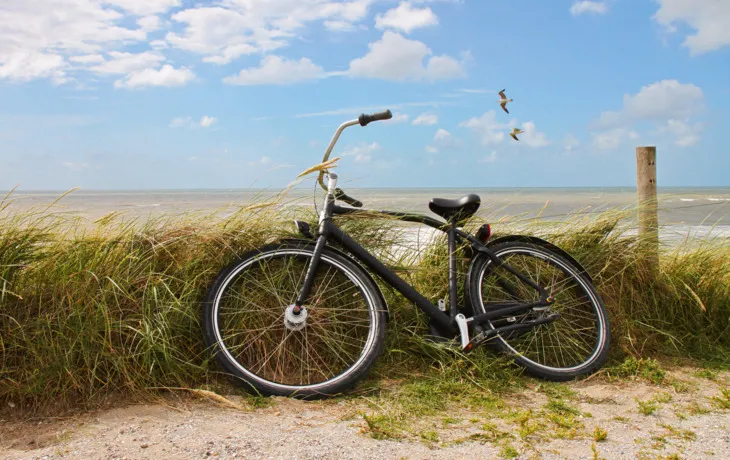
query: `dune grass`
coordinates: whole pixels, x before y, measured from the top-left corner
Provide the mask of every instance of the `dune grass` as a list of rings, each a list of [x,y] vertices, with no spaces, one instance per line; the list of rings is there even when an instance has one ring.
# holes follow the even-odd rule
[[[32,410],[53,404],[86,406],[109,394],[136,396],[166,388],[209,388],[228,384],[205,353],[199,319],[202,298],[220,269],[239,254],[282,238],[294,237],[292,217],[317,222],[313,211],[285,205],[285,193],[271,199],[247,204],[229,215],[192,213],[128,222],[113,213],[92,223],[48,207],[15,212],[8,197],[0,205],[0,404],[10,401]],[[607,305],[612,326],[612,361],[618,364],[628,355],[635,358],[672,356],[725,364],[730,360],[730,244],[717,240],[663,249],[658,271],[644,265],[638,253],[639,238],[625,235],[621,226],[628,212],[613,211],[590,217],[579,216],[560,222],[532,222],[519,233],[543,236],[569,252],[588,269]],[[386,284],[380,283],[391,311],[386,348],[369,379],[357,388],[358,393],[374,391],[388,379],[405,379],[402,391],[466,397],[466,388],[495,388],[514,383],[515,368],[485,349],[466,355],[423,339],[427,318]],[[419,252],[392,249],[410,247],[397,221],[343,215],[337,222],[368,249],[384,257],[388,264],[429,299],[447,298],[447,252],[442,236],[420,245]],[[509,224],[497,225],[494,238],[513,232]],[[466,227],[474,230],[483,220],[475,218]],[[468,258],[461,259],[461,274],[466,269]]]

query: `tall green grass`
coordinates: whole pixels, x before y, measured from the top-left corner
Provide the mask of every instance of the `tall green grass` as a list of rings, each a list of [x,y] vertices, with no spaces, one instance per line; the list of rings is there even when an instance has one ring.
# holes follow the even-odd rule
[[[156,388],[213,386],[225,381],[205,353],[199,319],[201,300],[220,269],[236,256],[267,243],[295,236],[291,219],[296,216],[316,223],[316,214],[298,207],[286,207],[283,194],[268,202],[252,203],[227,216],[197,213],[129,221],[112,214],[91,223],[48,207],[16,212],[7,199],[0,206],[0,403],[12,400],[29,408],[58,404],[87,404],[113,392],[133,396]],[[619,226],[627,218],[626,212],[608,212],[588,219],[582,215],[559,223],[533,223],[519,233],[543,235],[586,265],[607,305],[612,326],[614,360],[629,354],[637,357],[667,355],[726,361],[730,353],[730,246],[718,240],[663,250],[658,272],[642,264],[636,237],[624,235]],[[467,382],[502,373],[505,364],[483,349],[466,356],[422,339],[427,326],[427,318],[385,284],[381,284],[391,310],[387,347],[375,370],[375,378],[433,374]],[[382,256],[397,272],[431,300],[447,297],[447,254],[443,236],[426,243],[419,252],[392,250],[406,244],[397,221],[353,216],[338,218],[338,223],[370,250]],[[495,238],[515,230],[507,224],[496,226]],[[483,221],[475,218],[466,228],[474,229]],[[464,256],[459,267],[463,274],[469,260]]]

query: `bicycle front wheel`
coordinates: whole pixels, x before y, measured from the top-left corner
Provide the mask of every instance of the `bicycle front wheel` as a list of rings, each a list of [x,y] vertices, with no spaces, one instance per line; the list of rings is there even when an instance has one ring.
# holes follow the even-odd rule
[[[275,244],[252,251],[223,270],[210,289],[204,306],[203,325],[206,344],[213,349],[217,363],[238,381],[265,395],[294,396],[308,398],[330,396],[346,390],[364,377],[382,350],[385,332],[385,305],[374,282],[362,268],[347,258],[328,248],[323,251],[308,301],[299,315],[293,314],[293,306],[304,280],[313,252],[313,245]]]
[[[535,309],[524,314],[493,320],[485,325],[488,330],[536,319],[555,313],[560,315],[559,319],[527,329],[498,334],[493,340],[498,348],[510,355],[532,375],[548,380],[561,381],[592,373],[599,369],[607,359],[610,339],[608,315],[601,299],[592,283],[581,274],[581,269],[573,263],[545,246],[526,242],[505,242],[489,248],[502,260],[514,269],[548,291],[556,301],[546,309]],[[490,258],[485,256],[475,262],[468,289],[474,314],[489,312],[489,303],[531,303],[539,300],[539,293],[507,270],[495,267]]]

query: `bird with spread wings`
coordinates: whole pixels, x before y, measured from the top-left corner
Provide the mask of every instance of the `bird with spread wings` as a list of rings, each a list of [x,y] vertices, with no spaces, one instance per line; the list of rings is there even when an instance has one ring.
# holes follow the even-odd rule
[[[505,93],[505,89],[504,89],[499,92],[500,98],[501,99],[497,101],[501,104],[500,105],[505,112],[509,114],[509,112],[507,108],[506,107],[507,103],[512,102],[513,102],[513,99],[509,98],[506,97]]]

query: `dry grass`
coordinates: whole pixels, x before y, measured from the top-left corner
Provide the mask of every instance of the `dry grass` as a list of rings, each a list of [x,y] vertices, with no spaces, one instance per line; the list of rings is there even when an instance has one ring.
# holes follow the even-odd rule
[[[0,203],[0,404],[11,400],[31,410],[55,402],[67,404],[91,404],[107,393],[138,395],[161,388],[212,388],[225,382],[205,354],[199,320],[200,301],[220,269],[238,254],[284,237],[293,237],[291,217],[317,221],[313,212],[285,205],[285,193],[266,201],[250,203],[229,216],[190,214],[139,221],[123,221],[113,213],[91,224],[45,207],[14,213],[9,197]],[[637,255],[638,238],[625,235],[618,225],[627,217],[625,212],[608,212],[589,219],[582,215],[559,223],[533,223],[519,232],[545,236],[586,265],[607,305],[612,325],[614,363],[629,355],[636,358],[671,355],[727,363],[730,349],[730,245],[715,240],[662,251],[659,271],[646,267]],[[466,356],[423,339],[427,319],[389,287],[381,283],[391,310],[386,351],[377,363],[374,375],[358,388],[358,393],[377,392],[383,378],[409,378],[407,388],[420,394],[429,389],[423,401],[441,398],[445,394],[467,397],[465,388],[496,388],[512,379],[515,370],[484,349]],[[389,265],[430,299],[447,297],[446,244],[427,245],[418,253],[392,250],[407,245],[395,222],[353,216],[338,218],[338,223],[368,249],[386,258]],[[496,225],[496,237],[512,231],[509,225]],[[476,219],[467,226],[472,229],[482,223]],[[461,260],[462,273],[469,259]]]

